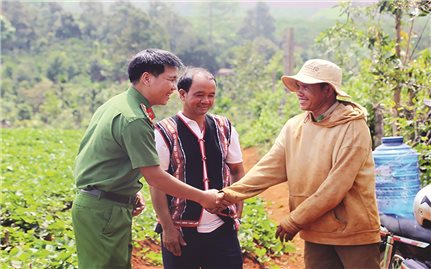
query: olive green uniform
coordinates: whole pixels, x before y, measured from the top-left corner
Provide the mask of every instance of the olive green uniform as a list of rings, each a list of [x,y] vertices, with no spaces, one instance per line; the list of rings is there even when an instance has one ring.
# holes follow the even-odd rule
[[[72,210],[72,217],[78,255],[79,268],[87,269],[94,268],[130,268],[131,246],[131,234],[133,199],[142,186],[139,180],[141,176],[139,168],[150,166],[159,165],[159,161],[155,147],[154,136],[154,127],[145,110],[149,105],[148,101],[135,89],[131,87],[125,92],[110,99],[96,111],[81,142],[75,163],[74,172],[78,193],[75,199]],[[94,189],[131,198],[129,202],[117,202],[110,199],[83,192],[82,189]]]

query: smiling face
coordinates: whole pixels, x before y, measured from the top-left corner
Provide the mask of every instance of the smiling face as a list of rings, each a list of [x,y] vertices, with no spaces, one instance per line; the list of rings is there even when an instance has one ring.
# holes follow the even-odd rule
[[[183,112],[185,116],[191,119],[201,118],[203,116],[213,107],[215,99],[216,91],[216,84],[214,80],[207,73],[199,72],[193,75],[192,83],[188,92],[183,89],[179,89],[180,97],[183,103]]]
[[[165,71],[159,75],[157,77],[148,73],[144,73],[148,76],[149,94],[150,95],[146,96],[151,105],[166,105],[169,100],[170,96],[176,88],[176,84],[178,76],[178,69],[175,67],[165,66]]]
[[[318,116],[324,113],[328,109],[330,108],[335,101],[335,95],[334,91],[331,86],[326,84],[325,83],[323,87],[321,83],[315,84],[307,84],[297,81],[297,88],[296,94],[298,98],[299,104],[301,109],[305,111],[311,111],[313,114],[313,116]]]

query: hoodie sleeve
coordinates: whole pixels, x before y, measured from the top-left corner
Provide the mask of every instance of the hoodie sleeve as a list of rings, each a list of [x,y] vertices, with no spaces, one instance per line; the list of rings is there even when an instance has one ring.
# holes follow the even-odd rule
[[[357,176],[361,173],[373,172],[373,162],[369,160],[372,158],[370,149],[371,145],[371,140],[368,129],[364,120],[354,120],[343,138],[344,140],[336,155],[336,158],[332,168],[325,181],[320,186],[315,193],[303,201],[295,210],[290,213],[290,217],[299,227],[312,223],[329,211],[335,208],[346,196],[346,195],[355,183]]]
[[[286,165],[285,158],[285,138],[287,127],[285,125],[280,133],[271,149],[243,178],[230,186],[223,189],[225,195],[225,199],[232,203],[234,203],[257,195],[274,185],[287,181]]]

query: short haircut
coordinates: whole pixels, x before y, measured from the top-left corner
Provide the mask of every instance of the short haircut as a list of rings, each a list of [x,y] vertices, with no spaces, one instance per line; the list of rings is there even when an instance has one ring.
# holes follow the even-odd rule
[[[320,82],[322,83],[318,83],[320,84],[320,88],[323,89],[327,86],[332,87],[329,83],[324,82]]]
[[[207,75],[209,79],[214,81],[217,86],[217,82],[213,74],[210,73],[207,69],[198,67],[193,67],[191,66],[186,68],[178,80],[177,87],[178,90],[182,89],[187,92],[189,91],[192,84],[193,78],[197,73],[203,73]]]
[[[134,56],[129,63],[128,67],[128,71],[129,79],[131,83],[136,83],[140,78],[145,71],[157,77],[165,71],[165,66],[181,68],[183,67],[183,63],[181,61],[177,56],[170,52],[164,50],[158,49],[146,49],[141,51]]]

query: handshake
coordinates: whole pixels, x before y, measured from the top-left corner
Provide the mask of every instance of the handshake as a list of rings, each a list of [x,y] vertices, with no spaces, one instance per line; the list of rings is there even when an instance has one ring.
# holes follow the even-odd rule
[[[231,201],[236,199],[226,194],[222,191],[211,189],[212,190],[203,191],[204,199],[200,202],[203,207],[209,212],[214,214],[218,214],[222,211],[227,207],[238,201]],[[283,242],[292,240],[295,235],[302,229],[292,218],[289,213],[280,223],[277,228],[275,236]]]
[[[222,190],[210,189],[212,190],[203,191],[203,198],[199,203],[209,212],[215,214],[219,213],[225,209],[229,206],[233,204],[233,203],[225,199],[225,194]]]

